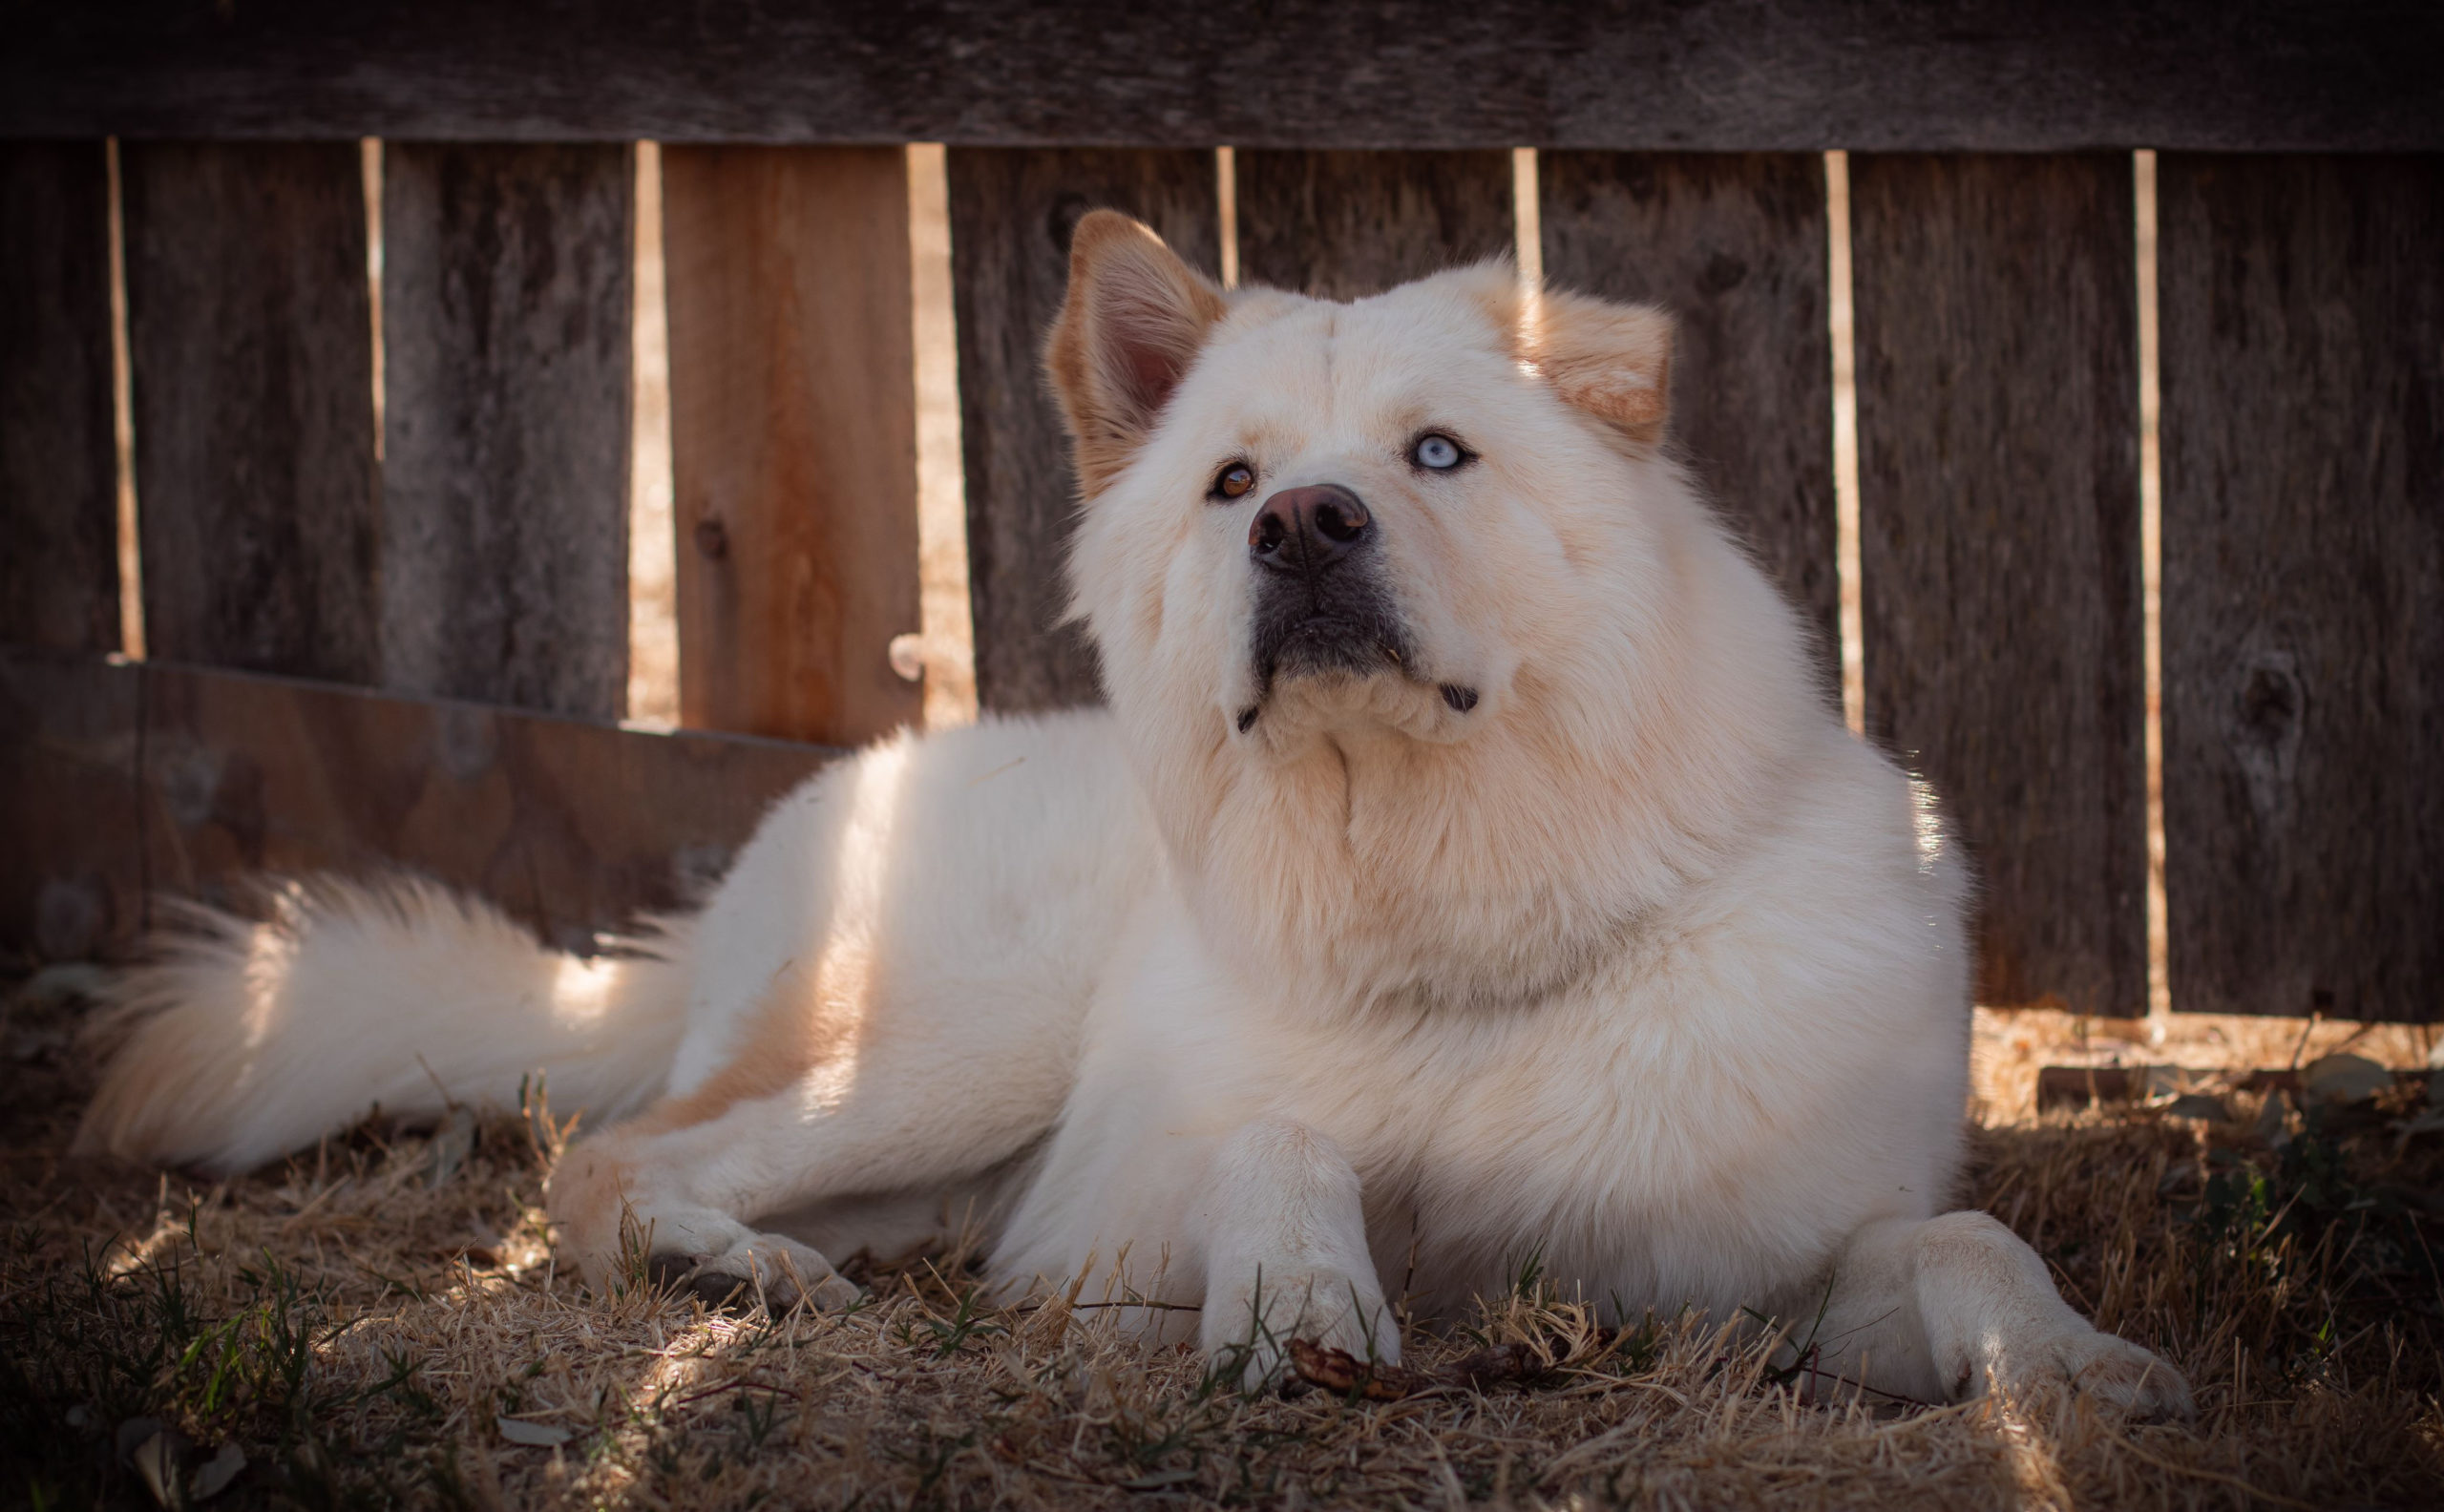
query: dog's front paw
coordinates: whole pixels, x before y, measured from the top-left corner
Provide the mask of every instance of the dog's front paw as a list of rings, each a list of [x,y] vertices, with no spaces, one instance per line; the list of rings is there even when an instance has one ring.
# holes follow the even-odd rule
[[[716,1255],[656,1254],[649,1263],[651,1275],[658,1284],[688,1291],[710,1309],[749,1306],[760,1299],[776,1315],[803,1301],[819,1308],[841,1309],[856,1301],[860,1289],[840,1275],[819,1250],[778,1234],[752,1234]]]
[[[1344,1352],[1358,1361],[1375,1365],[1398,1365],[1400,1358],[1399,1329],[1375,1284],[1334,1270],[1257,1271],[1239,1283],[1210,1287],[1201,1318],[1201,1344],[1217,1373],[1246,1391],[1278,1386],[1287,1372],[1291,1340],[1299,1339]]]
[[[2187,1381],[2169,1363],[2144,1348],[2108,1333],[2083,1326],[1996,1354],[1985,1370],[1988,1391],[2024,1401],[2070,1390],[2145,1422],[2193,1419],[2196,1406]]]

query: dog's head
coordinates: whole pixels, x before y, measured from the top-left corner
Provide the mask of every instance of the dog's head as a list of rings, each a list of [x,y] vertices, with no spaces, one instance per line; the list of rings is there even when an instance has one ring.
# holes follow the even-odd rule
[[[1771,733],[1747,704],[1786,702],[1780,670],[1732,672],[1727,689],[1701,685],[1728,658],[1799,669],[1790,618],[1662,455],[1672,324],[1660,310],[1527,288],[1502,264],[1454,270],[1351,304],[1212,286],[1134,220],[1098,211],[1076,228],[1069,294],[1045,353],[1074,440],[1084,503],[1071,562],[1075,607],[1099,643],[1108,691],[1170,843],[1192,879],[1249,870],[1225,890],[1299,905],[1392,886],[1418,920],[1476,907],[1488,885],[1546,901],[1547,924],[1569,935],[1637,907],[1662,855],[1587,855],[1589,839],[1620,849],[1611,806],[1643,808],[1632,828],[1687,834],[1709,828],[1682,813],[1689,746],[1719,738],[1726,720]],[[1486,927],[1527,936],[1507,906]],[[1345,956],[1355,919],[1329,942]],[[1416,959],[1414,939],[1388,958]]]

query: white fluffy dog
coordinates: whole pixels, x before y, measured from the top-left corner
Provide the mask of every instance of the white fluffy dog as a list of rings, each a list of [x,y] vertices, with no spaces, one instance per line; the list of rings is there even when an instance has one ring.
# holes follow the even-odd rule
[[[2189,1392],[2173,1369],[2066,1307],[2031,1248],[1986,1214],[1945,1210],[1961,1163],[1970,1018],[1965,873],[1923,789],[1844,729],[1811,679],[1796,620],[1662,452],[1671,326],[1660,312],[1524,287],[1501,266],[1450,272],[1350,304],[1210,285],[1136,221],[1101,211],[1077,227],[1070,291],[1046,356],[1074,435],[1084,500],[1072,564],[1076,609],[1099,645],[1111,708],[889,741],[821,774],[772,810],[707,908],[626,952],[584,960],[550,953],[487,909],[423,886],[292,888],[267,923],[216,918],[118,988],[132,1029],[83,1127],[84,1146],[238,1169],[362,1115],[514,1097],[530,1069],[603,1129],[567,1151],[547,1193],[562,1249],[599,1281],[640,1260],[717,1298],[741,1283],[824,1302],[850,1293],[827,1256],[898,1249],[960,1202],[985,1224],[991,1272],[1013,1289],[1094,1271],[1145,1300],[1149,1333],[1184,1316],[1260,1380],[1293,1335],[1397,1359],[1393,1300],[1429,1317],[1498,1288],[1526,1256],[1609,1307],[1755,1311],[1812,1322],[1824,1372],[1918,1398],[2073,1386],[2138,1412],[2184,1413]]]

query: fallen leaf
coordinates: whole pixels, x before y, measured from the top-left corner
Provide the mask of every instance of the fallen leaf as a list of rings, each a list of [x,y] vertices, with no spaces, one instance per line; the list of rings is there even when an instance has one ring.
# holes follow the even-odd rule
[[[1345,1351],[1295,1337],[1289,1345],[1294,1372],[1298,1380],[1343,1395],[1355,1394],[1370,1400],[1395,1400],[1443,1387],[1469,1388],[1531,1378],[1544,1371],[1536,1353],[1520,1344],[1506,1344],[1474,1352],[1431,1372],[1360,1361]]]
[[[1535,1353],[1524,1345],[1514,1343],[1496,1346],[1474,1352],[1443,1368],[1438,1374],[1450,1383],[1473,1386],[1529,1379],[1543,1373],[1544,1365]]]
[[[2278,1089],[2268,1093],[2252,1131],[2255,1138],[2270,1149],[2280,1150],[2289,1144],[2288,1120],[2292,1109],[2288,1094]]]
[[[186,1501],[179,1476],[179,1463],[188,1445],[184,1436],[176,1429],[165,1427],[140,1441],[129,1455],[130,1461],[158,1505],[167,1508],[183,1506]]]
[[[1395,1366],[1360,1362],[1349,1352],[1293,1337],[1288,1348],[1296,1376],[1306,1383],[1344,1395],[1354,1394],[1375,1400],[1394,1400],[1430,1388],[1433,1383],[1418,1373]]]
[[[129,1459],[138,1445],[161,1432],[166,1425],[161,1418],[151,1417],[139,1417],[122,1421],[114,1432],[114,1452],[122,1460]]]
[[[568,1430],[555,1426],[496,1416],[496,1425],[504,1438],[513,1443],[536,1447],[556,1447],[569,1442],[573,1436]]]
[[[427,1188],[440,1187],[453,1176],[474,1147],[477,1125],[474,1114],[465,1107],[453,1107],[432,1140],[425,1176]]]
[[[1172,1469],[1154,1472],[1118,1482],[1118,1488],[1134,1491],[1150,1491],[1191,1482],[1197,1479],[1199,1473],[1192,1469]]]
[[[214,1457],[197,1471],[191,1481],[192,1500],[205,1500],[225,1489],[246,1466],[246,1457],[234,1440],[223,1444]]]

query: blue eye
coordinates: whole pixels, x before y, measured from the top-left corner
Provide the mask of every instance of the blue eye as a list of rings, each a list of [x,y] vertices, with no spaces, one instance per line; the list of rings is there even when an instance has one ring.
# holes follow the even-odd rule
[[[1442,433],[1428,433],[1418,440],[1412,449],[1411,459],[1418,466],[1436,471],[1446,471],[1457,467],[1464,460],[1466,454],[1455,440]]]

